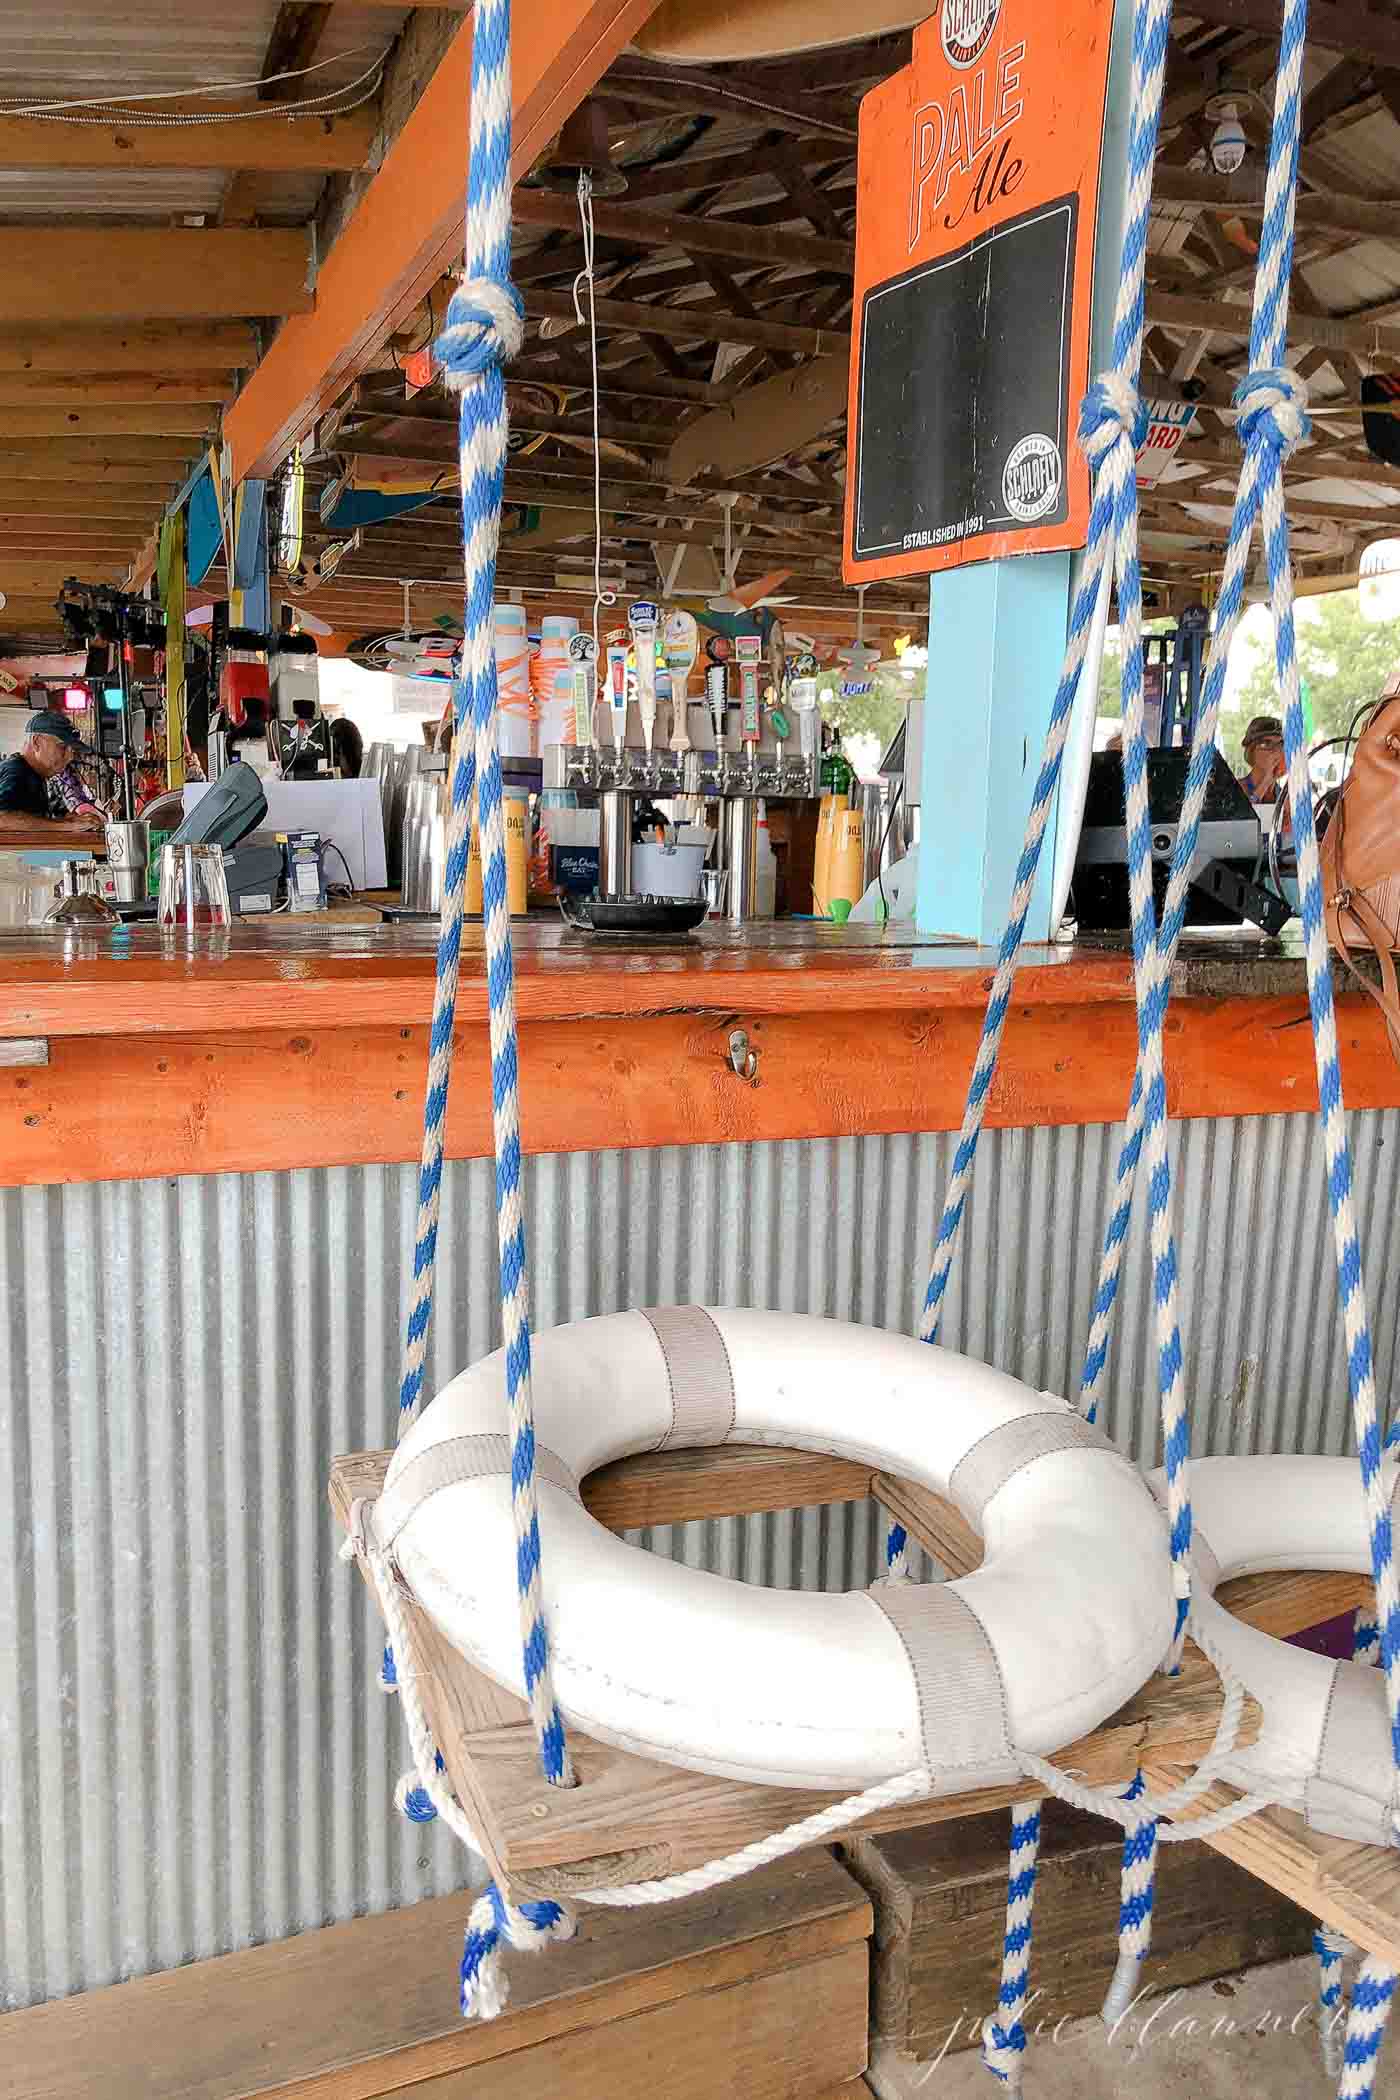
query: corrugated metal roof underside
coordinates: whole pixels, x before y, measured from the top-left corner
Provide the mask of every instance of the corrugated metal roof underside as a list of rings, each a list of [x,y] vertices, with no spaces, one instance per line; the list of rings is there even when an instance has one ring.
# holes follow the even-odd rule
[[[399,1820],[389,1796],[407,1755],[397,1705],[372,1689],[380,1638],[360,1582],[339,1560],[324,1491],[331,1455],[388,1440],[412,1243],[416,1171],[405,1166],[0,1192],[0,1295],[10,1312],[0,1356],[0,1958],[8,2007],[180,1963],[459,1886],[463,1864],[448,1839]],[[525,1175],[535,1315],[542,1326],[627,1305],[706,1300],[810,1311],[912,1331],[954,1139],[932,1135],[532,1159]],[[1316,1119],[1301,1116],[1174,1125],[1187,1379],[1197,1451],[1342,1450],[1348,1443],[1345,1379]],[[1095,1128],[987,1133],[947,1310],[947,1342],[1059,1393],[1075,1391],[1118,1134]],[[777,1586],[862,1587],[876,1570],[880,1525],[869,1507],[846,1507],[692,1525],[645,1542],[694,1564]],[[491,1166],[479,1162],[451,1167],[444,1180],[441,1297],[428,1374],[431,1387],[498,1342]],[[1393,1198],[1400,1112],[1355,1116],[1360,1229],[1373,1291],[1379,1391],[1390,1392],[1400,1296],[1400,1207]],[[1106,1427],[1141,1462],[1158,1447],[1148,1251],[1139,1218],[1130,1238]]]
[[[242,0],[234,8],[215,0],[138,0],[131,6],[37,5],[34,0],[10,0],[0,11],[0,104],[15,106],[24,99],[68,102],[92,97],[121,98],[226,86],[237,91],[261,77],[279,0]],[[180,171],[103,174],[59,169],[0,170],[0,218],[65,220],[80,217],[137,220],[217,212],[229,178],[224,172]],[[386,51],[401,29],[407,10],[357,7],[340,2],[332,10],[316,53],[317,70],[291,88],[297,94],[316,94],[354,79]],[[302,224],[313,216],[322,185],[319,174],[260,177],[258,214],[269,221]]]

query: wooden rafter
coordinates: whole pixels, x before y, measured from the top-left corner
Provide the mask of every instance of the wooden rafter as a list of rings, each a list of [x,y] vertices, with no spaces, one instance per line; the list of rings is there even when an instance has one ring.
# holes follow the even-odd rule
[[[278,76],[300,73],[313,63],[331,19],[332,7],[328,0],[282,0],[276,15],[261,70],[266,85],[259,90],[259,100],[275,105],[295,98],[301,82]],[[247,165],[234,174],[226,186],[218,215],[221,224],[243,224],[255,219],[265,188],[259,172]]]
[[[378,118],[371,107],[342,116],[289,121],[284,117],[251,115],[245,105],[220,105],[204,99],[190,112],[204,116],[221,107],[238,114],[238,122],[143,128],[98,125],[66,125],[0,114],[0,168],[109,170],[122,173],[144,170],[230,170],[242,166],[271,173],[354,171],[364,165],[373,143]],[[179,114],[178,105],[162,104],[162,113]]]

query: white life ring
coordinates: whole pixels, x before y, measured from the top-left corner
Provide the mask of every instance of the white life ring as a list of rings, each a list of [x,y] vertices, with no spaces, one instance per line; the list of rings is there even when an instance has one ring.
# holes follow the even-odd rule
[[[1382,1673],[1363,1663],[1335,1661],[1261,1632],[1232,1617],[1213,1597],[1219,1583],[1236,1576],[1273,1571],[1371,1572],[1368,1530],[1356,1462],[1348,1458],[1296,1454],[1196,1459],[1190,1468],[1193,1515],[1193,1617],[1264,1711],[1258,1739],[1221,1764],[1222,1776],[1246,1791],[1264,1793],[1297,1812],[1318,1832],[1376,1844],[1395,1844],[1390,1808],[1394,1774]],[[1388,1463],[1383,1473],[1387,1495],[1394,1493],[1396,1468]],[[1164,1474],[1150,1476],[1158,1500],[1165,1500]]]
[[[686,1308],[618,1313],[541,1333],[534,1339],[534,1396],[543,1570],[556,1691],[567,1722],[598,1739],[667,1763],[751,1782],[849,1790],[931,1764],[941,1791],[956,1792],[1017,1777],[1016,1751],[1047,1755],[1104,1722],[1164,1660],[1174,1622],[1166,1528],[1138,1471],[1066,1404],[973,1360],[884,1331],[765,1311]],[[765,1590],[657,1558],[618,1539],[584,1511],[575,1484],[597,1467],[629,1454],[726,1442],[818,1449],[908,1477],[952,1499],[986,1539],[985,1564],[956,1584],[881,1584],[865,1594]],[[397,1451],[368,1521],[419,1603],[460,1654],[515,1692],[523,1687],[501,1353],[464,1371],[430,1404]]]
[[[538,1334],[532,1347],[539,1520],[556,1692],[567,1721],[596,1738],[658,1760],[761,1784],[853,1789],[932,1763],[942,1792],[1016,1778],[1016,1751],[1051,1752],[1105,1722],[1164,1660],[1173,1621],[1167,1532],[1138,1471],[1072,1408],[965,1357],[884,1331],[775,1312],[681,1307],[613,1314]],[[904,1475],[953,1500],[988,1543],[984,1565],[957,1583],[884,1583],[865,1595],[762,1590],[643,1553],[600,1526],[577,1500],[577,1482],[611,1458],[707,1443],[797,1445]],[[452,1380],[404,1437],[368,1521],[421,1607],[468,1661],[518,1694],[522,1673],[501,1352]]]

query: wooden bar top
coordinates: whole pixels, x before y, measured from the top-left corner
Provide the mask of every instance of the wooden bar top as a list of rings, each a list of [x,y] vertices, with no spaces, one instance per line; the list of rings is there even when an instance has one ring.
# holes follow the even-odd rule
[[[0,931],[0,1037],[187,1034],[193,1031],[422,1025],[432,1012],[436,925],[378,927],[258,920],[202,936],[164,935],[153,926]],[[562,1020],[739,1010],[770,1015],[972,1009],[985,1004],[996,960],[994,950],[896,928],[835,927],[797,921],[711,928],[671,941],[580,934],[540,915],[514,929],[518,1009],[522,1020]],[[1194,935],[1183,942],[1174,977],[1174,995],[1216,999],[1298,997],[1305,988],[1300,946],[1230,935]],[[1016,1006],[1120,1006],[1133,1002],[1131,959],[1125,938],[1026,946],[1017,967]],[[480,924],[465,930],[457,1012],[463,1023],[485,1019],[488,1007]]]
[[[0,1183],[25,1184],[408,1161],[419,1156],[436,942],[434,925],[395,928],[258,921],[192,940],[147,927],[0,932]],[[958,1129],[996,959],[992,950],[906,931],[779,922],[658,943],[584,936],[542,917],[516,928],[523,1144],[532,1153],[758,1142]],[[1195,934],[1181,947],[1165,1038],[1168,1109],[1173,1118],[1316,1112],[1317,1095],[1302,957],[1294,944]],[[1138,1044],[1130,958],[1125,940],[1028,947],[1019,964],[1000,1063],[987,1105],[990,1127],[1113,1124],[1125,1114]],[[448,1157],[485,1157],[492,1151],[486,988],[480,925],[467,929],[457,1010],[458,1055],[447,1115]],[[1373,1002],[1339,985],[1338,1028],[1348,1108],[1400,1107],[1400,1073]],[[736,1071],[730,1038],[742,1027],[753,1071]]]

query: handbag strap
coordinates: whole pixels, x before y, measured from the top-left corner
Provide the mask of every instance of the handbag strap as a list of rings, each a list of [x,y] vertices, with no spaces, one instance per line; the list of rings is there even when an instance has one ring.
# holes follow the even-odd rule
[[[1335,904],[1335,946],[1351,977],[1378,1006],[1383,1014],[1393,1054],[1400,1064],[1400,979],[1397,974],[1392,947],[1393,937],[1374,908],[1361,892],[1342,890]],[[1356,923],[1377,958],[1383,984],[1378,988],[1356,967],[1346,932],[1345,921],[1348,916]]]

